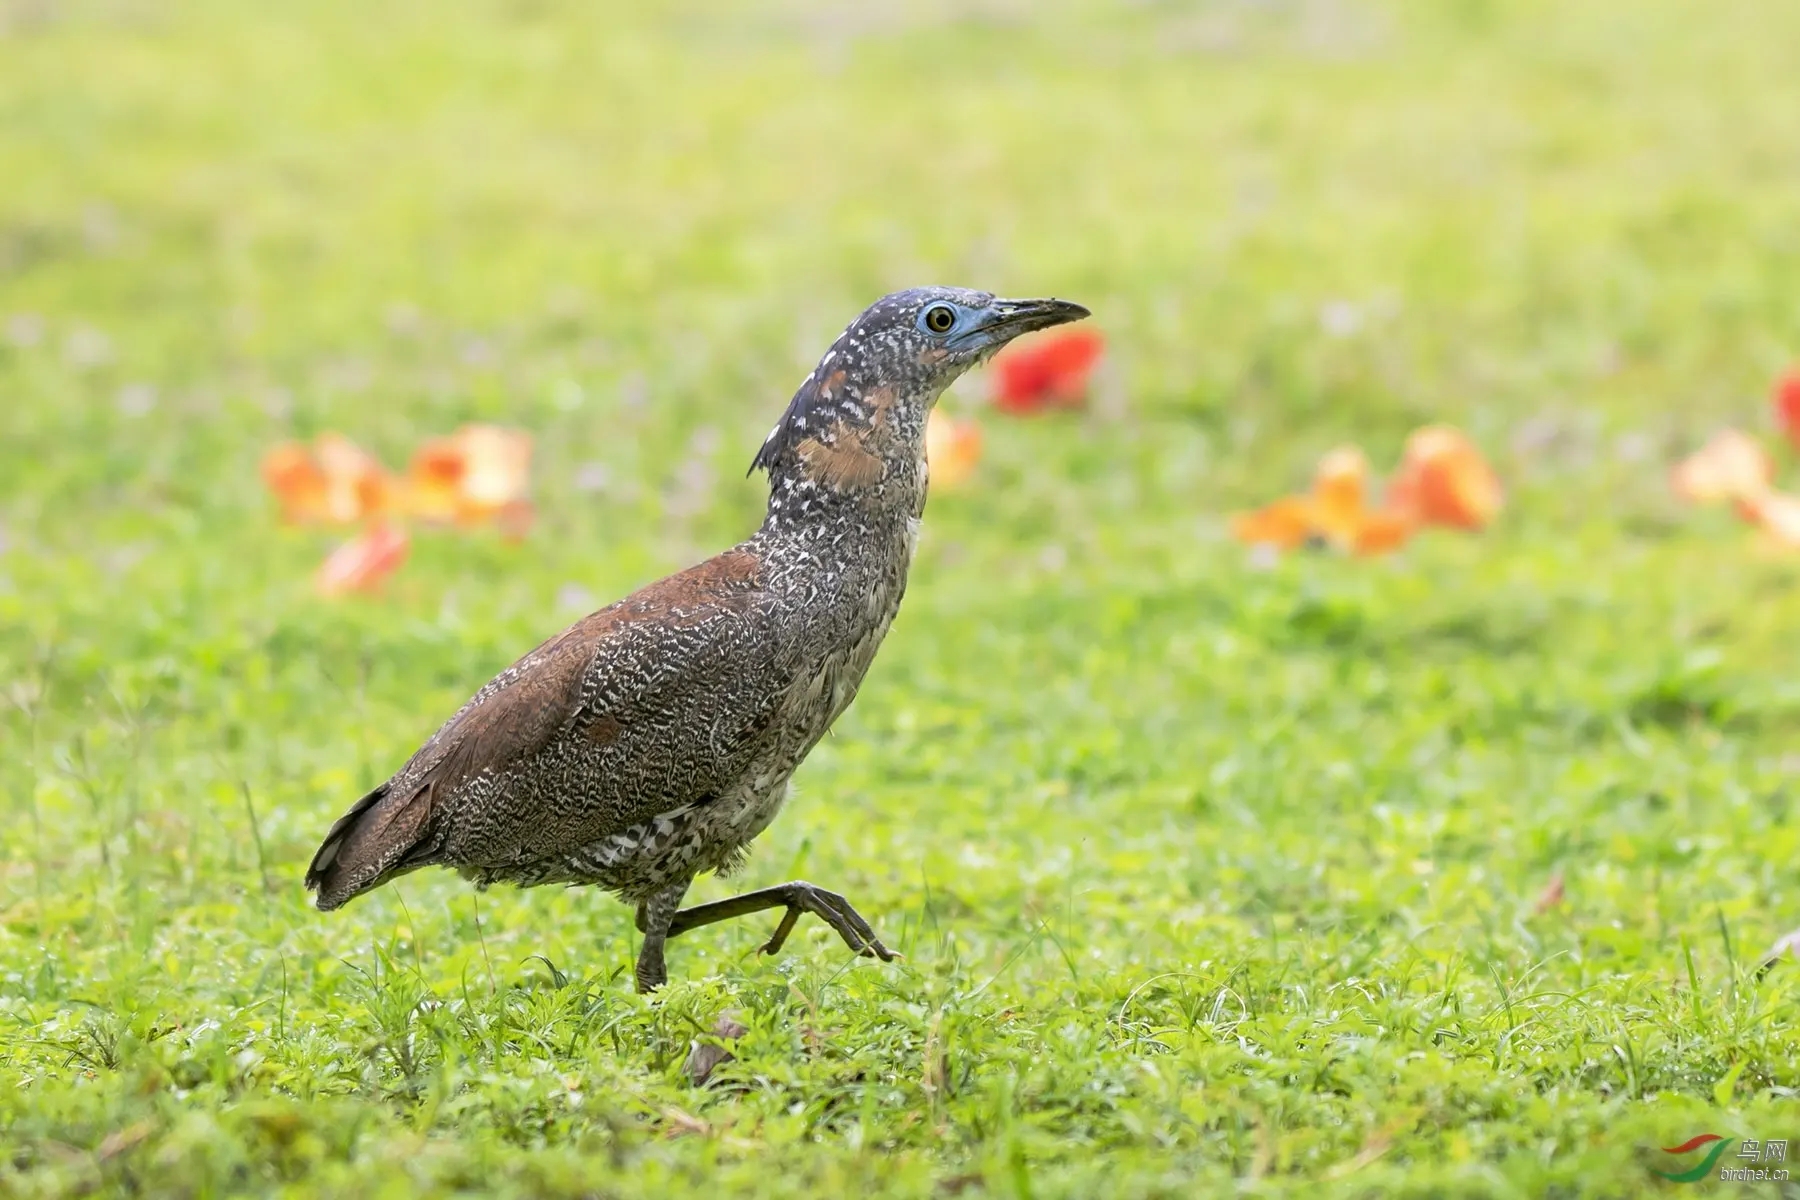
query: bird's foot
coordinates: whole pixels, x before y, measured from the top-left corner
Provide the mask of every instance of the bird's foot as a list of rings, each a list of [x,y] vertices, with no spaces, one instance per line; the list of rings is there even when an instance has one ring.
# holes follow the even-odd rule
[[[725,920],[777,908],[787,910],[761,952],[773,955],[779,952],[802,914],[811,913],[825,921],[857,954],[892,962],[902,957],[882,944],[867,921],[842,896],[803,881],[794,881],[677,911],[667,921],[666,936],[672,938],[690,930]],[[642,962],[640,958],[640,981],[644,978]],[[646,954],[651,944],[647,934]]]
[[[796,881],[781,886],[782,899],[786,901],[786,911],[769,940],[761,949],[763,954],[774,955],[780,952],[801,915],[808,913],[818,916],[840,935],[850,949],[862,956],[878,958],[883,961],[894,961],[902,957],[883,945],[870,925],[843,896],[802,881]]]

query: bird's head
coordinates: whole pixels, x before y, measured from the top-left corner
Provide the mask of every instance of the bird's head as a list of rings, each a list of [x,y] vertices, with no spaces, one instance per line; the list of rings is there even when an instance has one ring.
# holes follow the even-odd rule
[[[893,293],[874,303],[844,330],[805,380],[758,453],[750,469],[768,469],[779,503],[782,490],[866,491],[915,473],[923,454],[924,432],[930,409],[942,392],[967,370],[983,362],[1019,335],[1087,317],[1088,309],[1065,300],[1006,300],[985,292],[929,286]]]

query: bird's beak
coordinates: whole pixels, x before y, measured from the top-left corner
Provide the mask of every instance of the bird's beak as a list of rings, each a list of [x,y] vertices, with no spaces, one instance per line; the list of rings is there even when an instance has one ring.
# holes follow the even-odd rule
[[[996,349],[1020,335],[1085,318],[1090,315],[1090,310],[1078,304],[1053,298],[1025,300],[997,299],[980,311],[979,321],[953,339],[951,345],[957,349],[973,348]]]

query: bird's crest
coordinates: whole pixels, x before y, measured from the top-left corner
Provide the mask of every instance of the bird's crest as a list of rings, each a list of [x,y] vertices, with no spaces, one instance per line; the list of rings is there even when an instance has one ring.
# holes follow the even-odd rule
[[[818,372],[816,368],[802,384],[756,454],[746,475],[759,470],[772,471],[783,456],[794,451],[798,444],[808,436],[807,425],[808,412],[816,405],[818,398]]]

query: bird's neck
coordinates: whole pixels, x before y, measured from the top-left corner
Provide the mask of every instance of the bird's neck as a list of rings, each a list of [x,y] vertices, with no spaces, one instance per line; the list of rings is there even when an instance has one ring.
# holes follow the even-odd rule
[[[805,618],[795,626],[815,648],[861,645],[873,634],[878,642],[898,612],[916,549],[925,494],[923,463],[904,467],[875,487],[841,491],[804,479],[789,479],[774,471],[767,517],[750,544],[769,570],[771,590],[798,599]]]
[[[867,463],[853,464],[800,460],[771,471],[768,508],[759,536],[829,544],[842,553],[856,553],[861,548],[883,553],[890,539],[905,535],[922,514],[926,497],[926,469],[922,452],[883,454]]]

